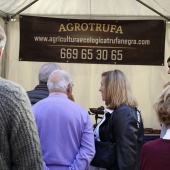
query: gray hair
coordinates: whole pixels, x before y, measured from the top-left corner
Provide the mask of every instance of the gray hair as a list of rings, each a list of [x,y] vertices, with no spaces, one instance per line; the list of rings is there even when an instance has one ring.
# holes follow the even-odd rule
[[[39,70],[38,79],[39,77],[39,83],[47,83],[49,76],[54,70],[60,69],[62,68],[58,67],[60,66],[54,63],[47,63],[43,65],[42,65]]]
[[[4,30],[0,25],[0,49],[4,48],[6,43],[6,35]]]
[[[72,80],[69,74],[63,70],[56,70],[54,71],[53,71],[49,77],[47,84],[48,88],[50,92],[62,92],[66,93],[67,91],[67,89],[70,84],[72,85]]]

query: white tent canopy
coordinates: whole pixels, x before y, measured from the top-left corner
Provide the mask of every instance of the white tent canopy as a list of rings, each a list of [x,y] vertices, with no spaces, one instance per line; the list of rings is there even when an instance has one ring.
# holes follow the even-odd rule
[[[19,61],[19,53],[20,31],[18,15],[15,16],[19,11],[23,11],[19,14],[25,15],[40,16],[45,16],[59,18],[75,18],[80,19],[84,18],[89,19],[107,19],[111,20],[120,19],[166,19],[155,12],[156,11],[170,19],[170,0],[143,0],[143,2],[154,9],[154,11],[135,0],[118,0],[120,1],[112,0],[91,0],[87,1],[83,0],[39,0],[26,9],[22,10],[31,3],[35,1],[31,0],[0,0],[0,16],[1,14],[0,24],[6,28],[7,34],[7,43],[5,57],[1,65],[6,69],[1,72],[2,77],[4,73],[6,78],[15,82],[16,82],[24,87],[26,91],[31,90],[38,84],[38,77],[37,75],[39,67],[45,62],[33,62]],[[161,129],[157,119],[157,118],[153,109],[153,105],[157,96],[159,95],[163,88],[163,85],[169,80],[170,82],[170,77],[167,73],[167,65],[166,61],[170,54],[170,25],[167,21],[166,27],[165,48],[165,66],[156,66],[122,65],[100,64],[89,64],[59,63],[62,69],[66,70],[72,77],[74,81],[74,85],[73,94],[75,98],[75,101],[87,109],[105,105],[98,90],[100,85],[101,72],[110,70],[119,69],[123,71],[127,76],[129,80],[135,97],[137,98],[144,122],[145,127],[149,127],[157,129]],[[14,16],[17,20],[13,21],[8,21],[7,17],[9,18]],[[92,121],[94,121],[94,117],[92,115]]]
[[[13,15],[28,5],[32,3],[34,4],[30,6],[30,7],[23,11],[22,14],[29,15],[53,16],[65,15],[68,16],[76,15],[77,16],[86,15],[90,17],[91,16],[97,16],[95,15],[104,16],[124,16],[122,17],[131,16],[158,16],[157,14],[145,6],[140,3],[139,1],[133,0],[126,0],[128,1],[120,0],[119,1],[113,0],[106,0],[108,1],[100,0],[86,0],[88,1],[80,0],[59,0],[61,1],[55,0],[46,1],[44,0],[12,0],[14,1],[6,0],[1,0],[0,3],[0,10],[1,10],[7,14]],[[169,0],[144,0],[142,1],[145,5],[146,4],[165,16],[170,16],[170,4]]]

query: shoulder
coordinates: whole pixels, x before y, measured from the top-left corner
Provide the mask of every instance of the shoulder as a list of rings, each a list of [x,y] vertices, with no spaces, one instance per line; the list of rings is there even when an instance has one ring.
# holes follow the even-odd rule
[[[68,110],[69,110],[78,116],[79,115],[80,116],[84,116],[82,117],[87,118],[89,116],[88,112],[84,107],[77,103],[69,99],[66,99],[67,107],[68,105]]]
[[[75,107],[83,112],[89,113],[88,112],[84,107],[79,104],[75,102],[70,100],[70,101]]]
[[[119,124],[124,125],[135,125],[135,127],[138,119],[138,115],[136,109],[133,107],[125,105],[121,105],[120,107],[116,109],[113,113],[113,118],[114,124],[118,125],[119,126],[121,125]]]
[[[132,113],[136,111],[135,108],[134,108],[130,106],[124,105],[119,106],[117,109],[116,109],[114,113],[116,117],[117,116],[125,116],[132,115]]]
[[[116,110],[120,111],[123,110],[132,111],[133,110],[134,112],[135,108],[127,105],[122,104],[122,105],[119,106]]]
[[[8,107],[14,107],[14,109],[16,109],[21,106],[26,108],[27,107],[31,107],[28,97],[25,90],[24,91],[23,87],[18,84],[8,80],[0,78],[0,100],[2,101],[0,101],[2,105],[7,105],[8,103]]]
[[[152,159],[152,157],[150,156],[155,155],[153,156],[157,157],[155,156],[159,154],[159,156],[167,155],[164,153],[169,153],[169,150],[170,140],[167,140],[165,139],[160,138],[146,143],[145,143],[142,148],[141,153],[142,157],[146,159]]]
[[[22,86],[20,86],[20,85],[9,80],[3,79],[1,77],[0,82],[0,91],[1,93],[4,92],[8,94],[15,95],[16,95],[16,97],[19,95],[24,95],[22,94],[26,95],[26,93]]]
[[[157,147],[159,145],[160,147],[160,142],[161,144],[162,140],[160,137],[159,139],[153,140],[146,143],[142,146],[142,150],[144,151],[152,149],[153,147]]]
[[[37,85],[33,90],[27,91],[27,94],[37,94],[35,93],[40,94],[49,94],[49,92],[48,88],[46,84],[40,84],[42,85]]]

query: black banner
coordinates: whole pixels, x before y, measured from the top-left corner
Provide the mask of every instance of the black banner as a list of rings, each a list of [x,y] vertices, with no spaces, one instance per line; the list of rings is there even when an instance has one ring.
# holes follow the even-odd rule
[[[131,65],[164,65],[165,28],[165,20],[87,20],[65,19],[61,19],[41,17],[20,16],[20,46],[19,61],[40,61],[51,62],[74,63],[114,64]]]

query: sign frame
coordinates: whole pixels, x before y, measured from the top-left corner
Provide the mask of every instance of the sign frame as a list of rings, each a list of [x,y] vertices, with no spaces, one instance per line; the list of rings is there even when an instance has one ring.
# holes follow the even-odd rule
[[[20,42],[19,61],[43,61],[48,62],[71,63],[105,64],[132,65],[164,65],[164,57],[166,22],[163,20],[96,20],[74,19],[65,19],[42,17],[24,16],[20,16]]]

